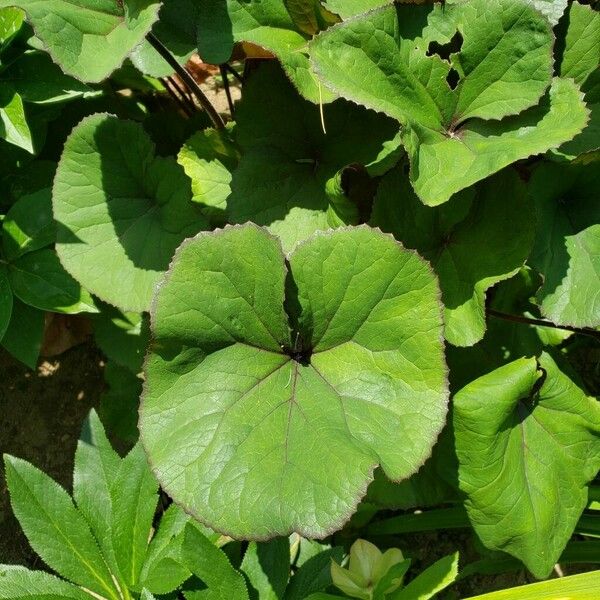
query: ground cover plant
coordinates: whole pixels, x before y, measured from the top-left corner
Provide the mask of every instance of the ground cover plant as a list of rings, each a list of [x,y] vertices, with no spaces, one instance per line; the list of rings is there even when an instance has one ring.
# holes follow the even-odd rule
[[[0,344],[15,358],[35,369],[53,313],[89,327],[106,360],[103,399],[82,425],[69,492],[23,458],[4,455],[4,476],[14,514],[40,563],[20,566],[13,556],[0,557],[0,598],[129,600],[158,598],[282,600],[480,598],[596,598],[600,587],[600,404],[600,13],[596,2],[571,0],[79,0],[0,0]],[[483,594],[497,586],[492,575],[521,572],[532,585]],[[228,104],[217,108],[208,96],[207,72]],[[427,531],[445,541],[423,557]]]

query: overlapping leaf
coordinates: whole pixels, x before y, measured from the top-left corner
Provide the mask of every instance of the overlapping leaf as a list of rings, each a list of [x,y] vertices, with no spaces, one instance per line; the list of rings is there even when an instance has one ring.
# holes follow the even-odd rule
[[[309,64],[307,43],[311,34],[306,32],[306,21],[298,24],[298,16],[294,20],[293,11],[288,10],[289,0],[205,0],[202,4],[198,21],[198,48],[200,55],[206,62],[218,64],[229,61],[235,42],[250,42],[275,54],[281,62],[289,78],[304,97],[315,103],[333,100],[335,96],[328,90],[320,85]],[[315,23],[317,27],[324,26],[332,20],[332,16]],[[319,4],[311,0],[302,2],[291,0],[291,4]]]
[[[54,216],[58,224],[57,251],[64,266],[84,287],[102,299],[122,309],[137,312],[147,310],[156,284],[167,266],[174,251],[182,240],[208,226],[191,200],[190,182],[173,159],[154,156],[154,146],[139,124],[104,115],[94,115],[83,120],[75,129],[66,142],[55,180],[53,195]]]
[[[150,460],[163,488],[181,505],[214,528],[240,537],[263,538],[295,531],[318,537],[336,528],[351,515],[378,463],[389,477],[397,481],[410,475],[425,461],[445,419],[446,389],[437,284],[427,265],[415,253],[403,249],[392,238],[365,227],[315,234],[289,255],[287,282],[284,257],[279,242],[260,228],[248,225],[197,236],[180,247],[155,303],[152,326],[155,342],[146,366],[146,383],[139,428]]]
[[[581,156],[592,152],[600,148],[600,13],[587,6],[574,2],[569,6],[568,19],[568,27],[566,32],[564,50],[560,58],[560,73],[562,77],[573,78],[585,94],[584,98],[590,111],[590,120],[583,132],[578,135],[571,141],[564,144],[553,153],[572,159],[576,159]]]
[[[538,293],[542,313],[554,322],[567,325],[596,327],[600,325],[600,298],[598,292],[600,288],[600,206],[598,202],[598,189],[600,185],[600,171],[596,163],[588,166],[542,164],[536,171],[530,183],[530,195],[536,206],[539,223],[534,247],[529,261],[544,277],[543,285]]]
[[[600,466],[600,408],[596,400],[585,395],[558,367],[549,355],[543,354],[538,364],[536,359],[519,359],[476,380],[465,387],[454,397],[454,424],[456,448],[459,460],[460,487],[467,495],[466,506],[471,523],[486,547],[504,551],[522,560],[533,574],[540,578],[547,577],[570,537],[587,501],[587,485],[596,475]]]
[[[196,133],[185,142],[178,155],[178,161],[192,182],[193,201],[199,203],[208,219],[219,225],[225,224],[226,201],[231,191],[232,172],[237,165],[240,157],[239,152],[233,136],[233,127],[225,130],[206,129]]]
[[[324,107],[324,120],[327,133],[323,132],[319,109],[299,96],[275,65],[267,65],[257,72],[244,89],[244,98],[237,112],[237,139],[242,149],[242,156],[231,182],[231,194],[227,200],[227,212],[231,223],[250,221],[266,226],[282,240],[283,247],[287,250],[316,231],[330,227],[327,212],[330,200],[326,190],[327,181],[347,165],[358,164],[367,166],[376,162],[386,151],[385,142],[393,138],[397,130],[397,124],[391,119],[340,100]]]
[[[440,280],[445,311],[445,337],[454,345],[471,346],[483,337],[486,325],[484,305],[486,290],[494,284],[515,274],[525,261],[532,247],[535,230],[535,216],[524,185],[514,171],[507,170],[455,196],[450,202],[435,208],[426,207],[418,200],[400,169],[396,169],[386,176],[381,183],[373,210],[371,223],[391,233],[408,248],[414,248],[430,261]],[[511,235],[507,237],[506,232],[510,229]]]
[[[404,127],[403,140],[411,160],[411,179],[415,190],[424,203],[434,206],[447,201],[453,194],[490,175],[516,160],[545,151],[571,139],[582,130],[588,118],[579,90],[572,82],[555,80],[546,96],[542,97],[551,83],[553,37],[548,21],[524,0],[474,0],[453,5],[390,6],[351,19],[317,36],[310,45],[311,57],[319,75],[327,85],[343,96],[396,118]]]
[[[36,33],[55,62],[59,64],[63,71],[83,81],[92,82],[99,82],[112,73],[144,38],[157,18],[160,3],[155,0],[101,0],[91,3],[87,0],[0,0],[0,7],[18,6],[24,10]]]

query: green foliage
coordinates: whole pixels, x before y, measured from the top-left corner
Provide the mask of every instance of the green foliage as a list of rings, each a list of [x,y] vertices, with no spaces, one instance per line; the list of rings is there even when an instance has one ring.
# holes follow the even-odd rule
[[[598,204],[600,144],[600,3],[574,0],[38,0],[0,0],[0,344],[31,369],[53,346],[52,313],[60,313],[66,339],[74,322],[90,329],[106,363],[99,411],[87,420],[75,457],[72,497],[32,464],[7,456],[6,475],[14,511],[34,549],[52,573],[0,566],[0,598],[139,600],[143,599],[322,600],[341,597],[401,600],[433,597],[457,578],[457,554],[409,563],[398,550],[406,533],[458,529],[475,562],[462,566],[462,577],[527,568],[535,577],[547,577],[556,561],[598,564],[598,503],[598,477],[600,449],[598,346],[600,338],[600,217]],[[582,576],[546,593],[585,598],[592,584]],[[225,89],[240,96],[221,117],[204,108]],[[527,587],[505,596],[530,597]],[[468,595],[458,582],[453,597]]]
[[[573,138],[586,124],[587,114],[580,92],[571,81],[552,80],[552,34],[547,20],[520,0],[493,0],[474,0],[442,8],[438,5],[409,6],[397,5],[356,17],[318,36],[311,45],[311,56],[318,72],[326,84],[344,97],[394,117],[404,126],[402,138],[411,161],[411,180],[419,197],[428,205],[437,205],[447,201],[453,194],[490,175],[516,160],[543,152]],[[434,51],[441,46],[450,52],[448,61]],[[448,83],[453,77],[459,79],[454,88]],[[461,48],[455,52],[457,38]]]
[[[600,467],[600,410],[595,399],[590,398],[563,373],[548,354],[543,354],[538,363],[535,359],[519,359],[468,384],[454,398],[454,428],[459,466],[460,488],[468,495],[465,503],[473,528],[487,547],[505,551],[521,559],[537,577],[544,578],[550,573],[587,503],[587,485],[596,475]]]
[[[390,238],[366,228],[343,229],[309,238],[288,256],[289,276],[279,241],[255,226],[241,226],[198,236],[180,247],[154,305],[152,331],[156,341],[146,364],[146,382],[140,425],[144,445],[163,488],[192,513],[217,529],[237,536],[260,537],[297,531],[310,536],[325,534],[351,515],[374,466],[379,463],[391,479],[402,479],[416,470],[425,460],[443,424],[447,398],[437,284],[427,265],[416,254],[403,250]],[[400,455],[395,449],[398,434],[407,440]],[[239,498],[233,514],[228,503],[233,496]],[[180,463],[182,451],[188,455],[187,467]],[[413,401],[427,409],[415,414]],[[321,464],[323,455],[329,456],[326,468]],[[251,468],[259,460],[261,470]],[[269,483],[280,481],[276,490]]]

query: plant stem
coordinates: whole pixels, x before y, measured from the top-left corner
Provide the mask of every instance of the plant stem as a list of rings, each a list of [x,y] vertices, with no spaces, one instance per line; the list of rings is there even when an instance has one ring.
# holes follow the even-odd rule
[[[226,68],[222,64],[220,67],[220,71],[223,82],[224,87],[226,94],[231,116],[233,118],[235,113],[235,109],[232,97]]]
[[[179,96],[174,90],[173,79],[169,77],[159,79],[163,84],[169,95],[185,114],[189,117],[191,117],[193,113],[190,109],[188,103],[183,100],[180,93]]]
[[[595,339],[600,340],[600,332],[593,329],[573,327],[574,326],[558,325],[549,321],[505,313],[494,309],[488,308],[486,311],[488,315],[505,320],[520,323],[563,330],[592,337]]]
[[[171,53],[153,33],[150,33],[146,36],[148,41],[174,70],[188,87],[197,99],[199,103],[208,115],[216,129],[223,129],[225,125],[223,120],[187,69],[179,63]]]
[[[169,76],[165,79],[173,86],[173,88],[177,91],[181,98],[183,103],[188,106],[192,114],[197,110],[197,108],[193,100],[192,96],[187,93],[185,89],[181,87],[175,78]]]

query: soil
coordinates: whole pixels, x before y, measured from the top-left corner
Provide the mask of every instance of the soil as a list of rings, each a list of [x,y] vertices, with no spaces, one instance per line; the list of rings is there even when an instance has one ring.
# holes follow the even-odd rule
[[[10,356],[4,349],[0,348],[0,452],[11,454],[29,461],[70,490],[74,454],[82,423],[90,408],[97,406],[104,387],[103,370],[104,362],[101,354],[91,342],[74,347],[55,358],[41,360],[34,372]],[[44,568],[30,548],[11,510],[2,465],[0,469],[0,563],[22,564]]]

